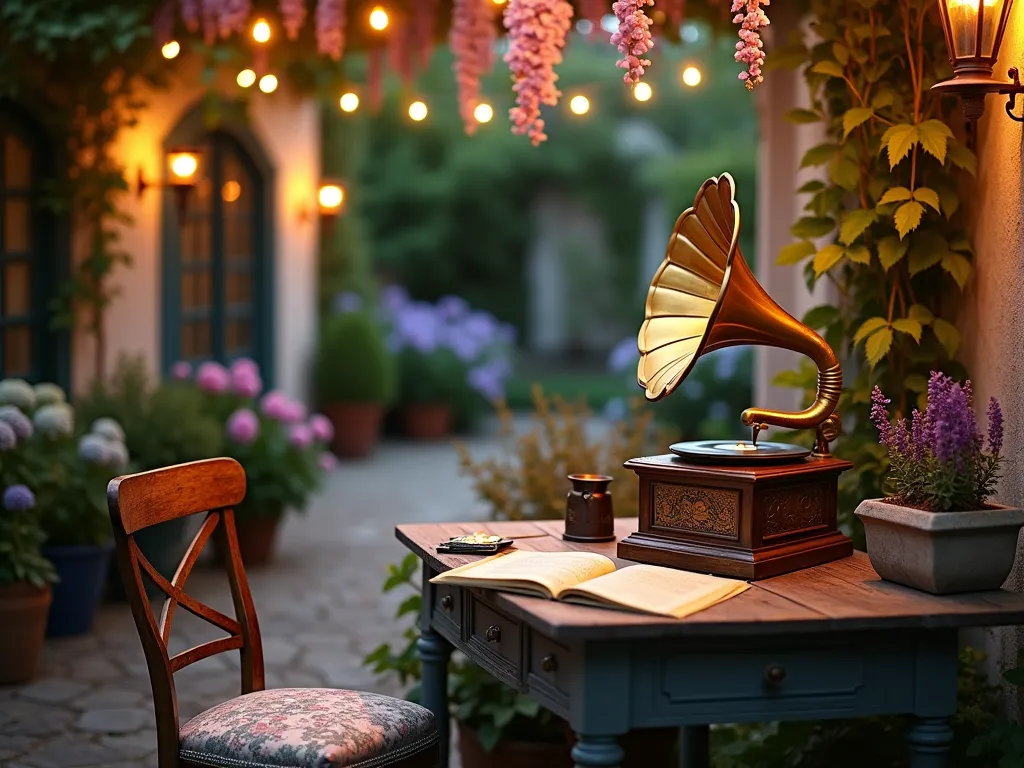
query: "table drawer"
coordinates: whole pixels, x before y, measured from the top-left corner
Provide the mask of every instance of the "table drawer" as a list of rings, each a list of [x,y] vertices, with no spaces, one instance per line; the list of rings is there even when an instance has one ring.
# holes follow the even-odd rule
[[[520,683],[522,664],[522,627],[518,621],[500,612],[476,594],[470,592],[469,607],[469,646],[476,654],[477,660],[494,674],[516,684]]]
[[[464,603],[463,590],[459,587],[445,584],[432,585],[433,595],[433,622],[436,627],[448,629],[454,637],[461,638],[462,634]]]
[[[538,689],[555,699],[567,701],[569,693],[569,681],[572,661],[569,649],[559,644],[547,637],[531,629],[528,634],[528,642],[527,681],[531,689]]]

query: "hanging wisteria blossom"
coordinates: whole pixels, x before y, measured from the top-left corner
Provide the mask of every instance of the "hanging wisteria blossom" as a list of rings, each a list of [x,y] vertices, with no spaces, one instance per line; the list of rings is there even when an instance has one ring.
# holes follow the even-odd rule
[[[329,56],[336,61],[340,59],[344,50],[345,40],[346,6],[346,0],[318,0],[315,16],[315,30],[317,42],[318,52]]]
[[[185,24],[187,29],[194,32],[199,28],[200,20],[200,0],[181,0],[180,5],[182,19]]]
[[[166,0],[154,18],[153,25],[154,36],[158,45],[163,45],[173,39],[174,25],[174,4],[173,0]]]
[[[411,86],[415,77],[415,67],[413,41],[414,24],[404,17],[400,17],[393,22],[391,34],[388,41],[389,68],[400,77],[403,83]]]
[[[283,27],[288,38],[293,40],[298,38],[301,29],[305,21],[306,13],[307,13],[305,0],[280,0],[279,7]]]
[[[736,52],[734,56],[736,61],[747,65],[747,69],[739,74],[739,79],[743,80],[747,89],[751,90],[757,85],[763,82],[762,67],[766,61],[759,29],[771,23],[760,6],[770,4],[770,0],[733,0],[731,11],[736,14],[733,21],[741,26],[739,33],[740,41],[736,43]]]
[[[221,0],[219,13],[217,21],[219,34],[223,38],[227,38],[231,33],[244,31],[251,12],[251,0]]]
[[[456,77],[460,115],[463,121],[466,133],[470,135],[474,134],[478,125],[473,114],[480,101],[481,79],[493,67],[493,44],[496,37],[493,0],[455,0],[450,35],[450,44],[455,56],[453,67]]]
[[[618,30],[611,36],[611,43],[617,46],[623,58],[619,60],[617,66],[627,71],[623,78],[626,83],[636,85],[645,72],[645,68],[651,66],[650,60],[642,58],[653,46],[654,42],[650,30],[652,22],[643,9],[647,6],[653,6],[655,0],[618,0],[611,6],[619,22]]]
[[[212,45],[216,40],[219,29],[220,5],[219,0],[202,0],[202,20],[204,40],[207,45]]]
[[[603,16],[609,12],[610,6],[607,0],[580,0],[580,15],[585,19],[591,22],[592,26],[588,37],[592,36],[600,30]]]
[[[516,106],[511,109],[512,132],[516,134],[528,134],[533,144],[538,145],[547,138],[543,131],[544,122],[540,115],[540,105],[555,106],[561,93],[556,87],[557,77],[553,68],[562,61],[562,53],[571,24],[572,6],[564,0],[509,0],[504,15],[504,25],[508,31],[509,45],[505,60],[509,65],[514,82],[513,89],[516,94]]]

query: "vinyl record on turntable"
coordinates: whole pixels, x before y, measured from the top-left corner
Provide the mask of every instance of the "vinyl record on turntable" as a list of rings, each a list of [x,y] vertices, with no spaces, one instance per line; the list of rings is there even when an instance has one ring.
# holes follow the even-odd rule
[[[670,446],[670,451],[678,456],[691,461],[703,463],[736,464],[768,463],[767,464],[801,461],[811,454],[810,449],[801,446],[784,443],[770,442],[759,442],[755,445],[748,441],[732,441],[724,439],[707,440],[676,443]]]

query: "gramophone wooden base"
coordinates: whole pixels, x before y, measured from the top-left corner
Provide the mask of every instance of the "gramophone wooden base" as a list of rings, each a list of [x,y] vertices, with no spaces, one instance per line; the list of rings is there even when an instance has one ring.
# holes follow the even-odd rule
[[[617,557],[635,561],[750,580],[757,580],[851,556],[853,543],[837,529],[836,508],[838,475],[853,465],[834,458],[814,458],[790,464],[751,466],[710,466],[687,463],[671,455],[630,460],[625,466],[634,470],[640,479],[639,530],[619,543]]]

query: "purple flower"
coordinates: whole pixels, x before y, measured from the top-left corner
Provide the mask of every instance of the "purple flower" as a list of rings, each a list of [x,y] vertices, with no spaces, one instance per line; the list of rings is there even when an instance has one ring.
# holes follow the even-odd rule
[[[321,414],[314,414],[310,419],[309,426],[312,431],[315,441],[322,443],[328,443],[333,439],[334,433],[334,428],[332,423],[328,418]]]
[[[964,388],[945,376],[933,374],[929,386],[929,397],[927,415],[934,431],[933,438],[933,451],[939,462],[946,463],[956,458],[958,466],[964,450],[976,444],[978,435],[975,417]]]
[[[282,392],[277,389],[266,394],[261,401],[260,408],[263,414],[274,420],[284,422],[288,421],[291,412],[290,408],[291,404],[287,396]]]
[[[296,424],[305,420],[307,415],[307,409],[302,403],[295,401],[289,401],[287,407],[286,415],[283,421],[289,424]]]
[[[363,306],[363,299],[359,294],[349,291],[340,293],[336,296],[333,303],[333,307],[335,311],[341,314],[346,314],[360,311]]]
[[[251,445],[257,438],[260,431],[259,419],[256,413],[248,408],[240,408],[231,414],[227,422],[226,431],[228,438],[234,442],[243,445]]]
[[[437,308],[439,313],[442,318],[448,321],[456,320],[461,318],[469,312],[469,306],[467,302],[459,296],[448,295],[441,298],[437,303]]]
[[[909,437],[906,418],[900,418],[891,432],[893,443],[892,447],[901,455],[906,456],[909,451]]]
[[[333,454],[324,451],[319,458],[319,466],[324,471],[330,471],[336,468],[337,464],[337,461]]]
[[[78,446],[78,454],[81,459],[89,463],[100,465],[106,465],[111,459],[111,452],[108,448],[108,443],[103,437],[97,434],[86,434],[80,440]]]
[[[407,346],[423,353],[435,352],[440,343],[440,334],[441,328],[436,314],[433,307],[428,304],[418,302],[405,305],[395,313],[394,320],[397,337],[403,347]]]
[[[636,366],[639,357],[638,343],[636,337],[629,337],[617,343],[608,356],[607,367],[610,372],[620,372]]]
[[[886,447],[893,447],[893,428],[889,421],[889,417],[887,406],[890,402],[876,385],[873,389],[871,395],[872,406],[870,412],[870,419],[878,431],[879,435],[879,442]]]
[[[914,459],[920,461],[929,449],[930,441],[926,428],[926,422],[925,415],[921,413],[918,409],[914,409],[912,415],[910,440],[912,452]]]
[[[233,363],[230,370],[231,384],[232,391],[239,396],[249,398],[257,397],[262,390],[263,385],[258,366],[254,361],[248,358],[240,358]]]
[[[196,382],[201,389],[210,393],[219,394],[227,392],[231,385],[231,374],[224,366],[216,362],[208,361],[199,366],[196,375]]]
[[[2,495],[2,505],[4,509],[10,512],[17,512],[26,511],[34,508],[36,501],[33,493],[26,485],[18,484],[7,487]]]
[[[314,437],[312,429],[306,424],[302,423],[298,423],[292,425],[289,431],[289,440],[292,445],[300,449],[307,449],[313,442]]]
[[[470,386],[485,398],[492,401],[502,398],[505,393],[504,383],[510,373],[507,362],[499,359],[477,367],[470,370],[468,374],[468,382]]]
[[[0,421],[5,422],[11,427],[19,441],[29,439],[33,433],[33,426],[31,420],[19,409],[15,406],[10,405],[0,406]]]
[[[381,291],[380,298],[380,306],[389,314],[394,314],[410,302],[408,293],[401,286],[393,285],[388,285]]]
[[[988,436],[989,450],[992,454],[997,455],[1001,452],[1003,442],[1004,432],[1003,415],[999,404],[996,398],[992,397],[990,400],[987,412],[988,420]]]
[[[188,380],[192,375],[192,365],[186,361],[178,361],[171,366],[171,376],[174,380],[181,381]]]
[[[17,437],[12,427],[5,422],[0,421],[0,452],[10,451],[17,447]]]

